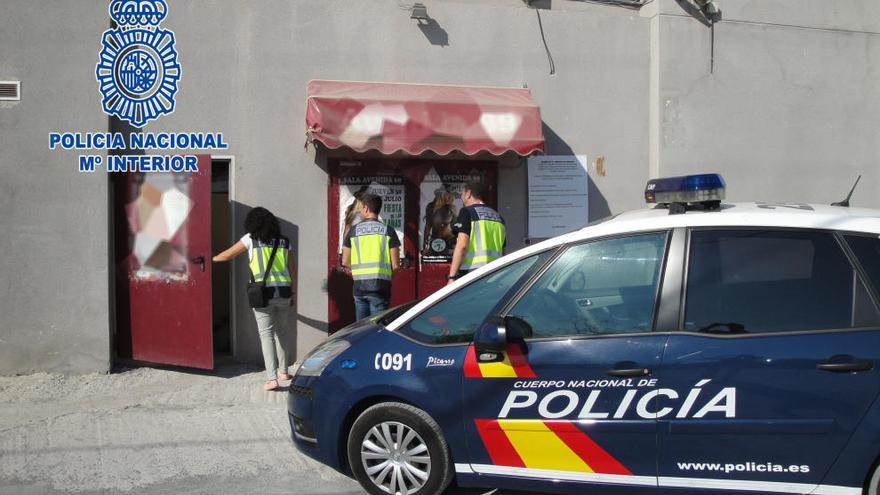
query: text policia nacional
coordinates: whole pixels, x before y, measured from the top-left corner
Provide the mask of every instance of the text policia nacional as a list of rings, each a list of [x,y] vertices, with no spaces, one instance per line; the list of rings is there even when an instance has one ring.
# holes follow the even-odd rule
[[[221,133],[188,132],[184,133],[93,133],[49,132],[49,150],[114,151],[124,152],[129,154],[111,154],[106,157],[106,171],[111,172],[198,172],[197,157],[192,154],[150,155],[130,153],[138,151],[171,150],[225,150],[229,148]],[[84,154],[79,156],[79,172],[92,172],[105,163],[104,155]]]

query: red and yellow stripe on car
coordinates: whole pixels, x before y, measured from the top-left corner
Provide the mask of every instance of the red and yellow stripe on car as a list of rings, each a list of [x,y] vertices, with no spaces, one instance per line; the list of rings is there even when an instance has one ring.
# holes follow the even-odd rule
[[[585,433],[570,421],[499,419],[476,419],[476,426],[485,447],[494,465],[534,469],[540,469],[589,473],[623,475],[633,475],[627,468],[596,443]]]
[[[507,349],[503,356],[503,360],[498,362],[488,363],[482,363],[477,361],[475,347],[472,345],[468,348],[463,365],[465,378],[532,378],[537,377],[528,363],[518,344],[508,344]]]

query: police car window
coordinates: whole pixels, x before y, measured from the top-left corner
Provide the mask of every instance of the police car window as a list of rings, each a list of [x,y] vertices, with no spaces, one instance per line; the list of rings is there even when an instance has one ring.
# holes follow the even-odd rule
[[[551,265],[510,311],[511,315],[519,316],[530,324],[535,338],[575,336],[645,332],[651,330],[658,281],[666,243],[666,233],[655,233],[592,242],[571,247]]]
[[[488,314],[498,302],[542,255],[535,255],[513,263],[475,281],[434,305],[412,320],[400,330],[404,334],[419,341],[434,344],[470,342],[478,325],[484,321]]]
[[[877,311],[870,302],[865,289],[833,235],[829,233],[801,231],[731,230],[692,231],[690,258],[688,270],[685,330],[708,333],[731,334],[782,332],[845,328],[864,326],[877,318]]]
[[[876,290],[880,292],[880,237],[876,236],[846,236],[846,239]]]

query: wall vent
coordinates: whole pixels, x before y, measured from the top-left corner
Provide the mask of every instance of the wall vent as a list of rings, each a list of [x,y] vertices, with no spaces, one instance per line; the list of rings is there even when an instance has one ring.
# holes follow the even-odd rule
[[[20,101],[20,81],[0,81],[0,101]]]

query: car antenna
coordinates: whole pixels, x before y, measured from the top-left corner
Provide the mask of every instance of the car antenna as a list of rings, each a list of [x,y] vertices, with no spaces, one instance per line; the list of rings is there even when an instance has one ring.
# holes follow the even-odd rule
[[[843,201],[832,203],[831,206],[835,206],[848,207],[850,206],[850,200],[853,193],[861,178],[861,175],[859,175],[856,180],[854,184],[847,197]]]

